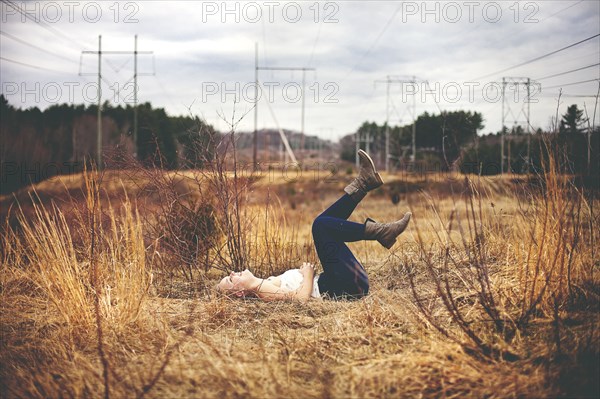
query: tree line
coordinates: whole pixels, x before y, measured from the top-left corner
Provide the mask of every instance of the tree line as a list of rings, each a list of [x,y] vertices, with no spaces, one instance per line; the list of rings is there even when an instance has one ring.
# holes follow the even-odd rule
[[[411,169],[433,171],[457,170],[463,173],[472,173],[486,175],[500,174],[503,165],[504,172],[519,173],[540,173],[544,168],[544,154],[551,150],[559,153],[562,164],[558,166],[565,172],[576,175],[600,176],[600,128],[592,126],[576,104],[570,106],[560,120],[553,122],[553,127],[546,132],[539,128],[528,134],[521,125],[509,129],[505,127],[503,132],[491,133],[484,135],[478,134],[484,127],[482,114],[476,112],[464,111],[442,112],[438,114],[423,113],[416,119],[415,130],[416,159],[412,158],[413,123],[402,126],[389,126],[372,122],[364,122],[355,133],[347,135],[341,139],[341,158],[354,163],[357,143],[360,148],[368,150],[381,168],[385,163],[386,131],[389,131],[389,162],[392,169]],[[504,137],[504,166],[501,157],[502,133]]]
[[[23,186],[60,174],[79,172],[95,158],[97,141],[97,105],[54,105],[42,111],[38,108],[21,109],[10,105],[4,96],[0,94],[0,193],[9,193]],[[365,121],[355,132],[340,139],[340,159],[351,162],[355,160],[357,136],[360,148],[369,150],[379,167],[385,165],[386,131],[389,131],[389,152],[390,166],[394,169],[410,167],[430,171],[445,171],[450,170],[487,175],[500,173],[501,132],[484,135],[478,134],[484,127],[482,115],[478,112],[455,111],[436,114],[423,113],[415,120],[416,160],[412,159],[413,123],[399,127]],[[137,152],[137,161],[146,166],[159,166],[166,169],[199,168],[212,159],[222,136],[211,126],[194,116],[169,116],[163,108],[153,108],[149,102],[138,105],[138,127],[137,143],[133,143],[133,106],[114,106],[106,101],[102,108],[103,146],[107,157],[118,160]],[[504,131],[504,172],[521,173],[543,171],[543,154],[549,144],[561,154],[562,170],[568,173],[591,176],[600,176],[600,128],[592,126],[577,105],[571,105],[549,133],[540,129],[528,134],[519,126]],[[240,145],[244,143],[244,135],[240,135]]]
[[[42,111],[37,107],[22,109],[13,106],[0,94],[0,119],[1,193],[9,193],[23,186],[46,179],[58,174],[78,172],[95,159],[97,143],[97,105],[90,106],[66,104],[54,105]],[[106,156],[116,161],[136,152],[138,161],[145,165],[158,165],[168,169],[201,167],[206,159],[211,159],[218,141],[218,134],[211,125],[206,124],[195,116],[169,116],[163,108],[153,108],[149,102],[138,105],[138,128],[137,143],[133,143],[133,106],[114,106],[107,102],[102,106],[103,144]]]

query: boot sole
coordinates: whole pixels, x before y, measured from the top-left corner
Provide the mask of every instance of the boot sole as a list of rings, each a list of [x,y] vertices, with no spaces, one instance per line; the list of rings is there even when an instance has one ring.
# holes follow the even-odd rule
[[[396,239],[395,239],[391,242],[385,242],[379,241],[379,243],[387,249],[389,250],[393,247],[396,242]]]
[[[358,151],[359,155],[364,155],[369,162],[374,172],[380,187],[384,182],[380,175],[377,171],[373,161],[372,158],[363,150],[361,149]]]

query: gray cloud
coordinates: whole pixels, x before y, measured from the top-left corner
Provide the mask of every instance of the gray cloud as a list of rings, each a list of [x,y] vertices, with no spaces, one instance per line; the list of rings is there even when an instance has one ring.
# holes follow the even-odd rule
[[[192,110],[220,128],[226,128],[219,116],[250,110],[252,106],[251,85],[254,78],[254,43],[259,42],[259,62],[261,66],[314,66],[317,72],[307,72],[306,131],[334,138],[354,130],[365,120],[385,121],[385,85],[373,83],[390,75],[415,75],[440,89],[423,98],[419,92],[416,112],[462,109],[483,112],[487,131],[500,130],[500,102],[483,96],[483,86],[507,76],[538,78],[575,69],[598,62],[599,38],[594,39],[548,58],[479,80],[475,79],[523,62],[599,33],[600,5],[596,1],[398,2],[394,1],[300,2],[227,2],[228,14],[223,8],[223,2],[75,2],[72,23],[65,2],[16,2],[41,21],[26,20],[7,3],[2,3],[1,70],[2,91],[14,105],[46,107],[56,101],[92,102],[93,96],[84,93],[97,78],[78,76],[81,50],[96,50],[98,34],[102,34],[104,50],[133,50],[133,34],[139,34],[139,50],[154,50],[156,75],[140,77],[140,101],[149,101],[177,115]],[[300,129],[300,103],[293,95],[303,78],[300,71],[260,71],[260,80],[275,87],[272,107],[281,126],[291,129]],[[126,57],[106,55],[103,68],[106,79],[102,89],[107,96],[112,94],[110,86],[123,86],[132,76],[133,62]],[[532,108],[532,125],[544,128],[555,111],[558,87],[543,91]],[[542,81],[546,88],[599,78],[599,68],[595,67]],[[392,86],[392,122],[409,123],[413,99],[405,103],[399,87]],[[598,82],[564,86],[563,95],[594,95],[598,88]],[[274,127],[275,123],[265,103],[259,104],[259,127]],[[593,98],[563,97],[561,108],[573,103],[593,107]],[[95,55],[85,55],[81,67],[84,72],[94,74],[97,67]],[[139,56],[140,71],[153,70],[152,57]],[[57,85],[64,90],[59,99],[50,98],[45,91]],[[248,114],[238,128],[249,131],[253,125],[253,114]],[[455,87],[461,87],[463,92],[456,101]],[[56,21],[54,9],[61,9],[62,17]],[[93,23],[97,8],[103,15]],[[234,104],[233,92],[239,94],[239,103]],[[256,19],[256,10],[262,11],[262,19]],[[206,88],[219,90],[208,96]],[[472,100],[469,90],[476,83]],[[298,8],[303,15],[296,20]],[[76,84],[73,94],[67,91]]]

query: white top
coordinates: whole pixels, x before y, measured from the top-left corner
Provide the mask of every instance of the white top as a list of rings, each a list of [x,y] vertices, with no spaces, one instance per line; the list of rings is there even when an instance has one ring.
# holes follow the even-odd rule
[[[286,289],[290,291],[296,291],[302,284],[304,278],[302,274],[299,269],[290,269],[283,273],[280,277],[281,287]],[[319,275],[315,275],[313,281],[313,287],[311,297],[320,298],[319,288],[317,283]]]

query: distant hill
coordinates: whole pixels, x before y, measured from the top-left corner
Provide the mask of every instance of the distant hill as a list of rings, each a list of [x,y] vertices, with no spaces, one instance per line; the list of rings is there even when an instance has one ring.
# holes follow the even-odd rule
[[[330,151],[337,145],[329,140],[325,140],[313,135],[305,134],[303,138],[301,133],[296,131],[283,129],[289,143],[293,150],[320,150]],[[275,150],[282,148],[282,140],[279,131],[275,129],[262,129],[257,131],[258,141],[257,146],[260,151],[268,148]],[[241,149],[249,148],[253,148],[253,132],[236,132],[237,140],[237,147]]]

